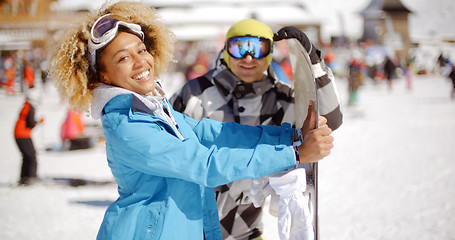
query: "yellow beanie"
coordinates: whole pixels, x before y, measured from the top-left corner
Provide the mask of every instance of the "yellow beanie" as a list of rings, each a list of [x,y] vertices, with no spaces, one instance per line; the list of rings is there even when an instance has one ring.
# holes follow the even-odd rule
[[[240,21],[239,21],[231,26],[226,35],[226,40],[232,37],[245,36],[247,35],[263,37],[271,40],[273,45],[273,32],[270,27],[265,24],[253,19],[245,19]],[[229,69],[230,68],[229,59],[230,61],[230,56],[227,51],[227,49],[224,49],[224,58]],[[272,60],[272,53],[268,53],[270,54],[266,56],[267,64],[268,66]]]

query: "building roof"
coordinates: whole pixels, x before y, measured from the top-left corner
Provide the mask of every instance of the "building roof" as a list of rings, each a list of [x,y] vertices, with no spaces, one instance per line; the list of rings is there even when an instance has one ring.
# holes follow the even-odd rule
[[[411,13],[411,11],[406,7],[402,4],[400,0],[383,0],[383,3],[382,10],[386,12],[404,12]]]
[[[366,8],[360,12],[361,15],[365,17],[366,16],[374,16],[379,15],[382,11],[385,12],[400,12],[411,13],[411,12],[407,7],[402,4],[400,0],[372,0]]]

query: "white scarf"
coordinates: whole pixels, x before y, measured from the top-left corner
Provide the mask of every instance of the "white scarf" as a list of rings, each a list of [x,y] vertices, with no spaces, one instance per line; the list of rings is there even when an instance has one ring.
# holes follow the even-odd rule
[[[105,105],[113,98],[119,95],[128,94],[133,94],[139,99],[151,110],[167,122],[173,129],[179,138],[183,141],[183,137],[179,131],[178,132],[177,124],[171,112],[171,108],[166,101],[164,92],[158,84],[157,84],[155,89],[152,92],[153,95],[144,95],[122,88],[102,83],[97,87],[93,90],[92,95],[91,116],[96,120],[100,119],[102,115],[102,111]],[[163,106],[163,102],[168,110],[169,115],[164,111]]]

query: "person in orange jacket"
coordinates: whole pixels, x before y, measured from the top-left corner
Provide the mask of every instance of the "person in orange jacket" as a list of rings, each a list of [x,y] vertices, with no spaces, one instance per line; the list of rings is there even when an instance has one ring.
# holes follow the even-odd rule
[[[25,63],[24,74],[24,78],[28,87],[30,88],[34,88],[34,82],[35,78],[34,73],[35,75],[34,70],[32,64],[28,62]]]
[[[31,136],[31,130],[35,127],[37,123],[40,123],[44,121],[42,117],[39,122],[35,121],[35,110],[34,106],[30,103],[30,97],[26,97],[26,99],[15,126],[14,133],[15,139],[18,147],[22,154],[23,159],[19,184],[24,185],[29,185],[39,180],[37,176],[37,164],[36,153]]]
[[[6,90],[5,88],[6,95],[13,95],[16,93],[14,84],[15,80],[16,69],[15,64],[15,60],[13,56],[6,56],[4,59],[4,64],[3,62],[4,68],[4,72],[6,79]]]

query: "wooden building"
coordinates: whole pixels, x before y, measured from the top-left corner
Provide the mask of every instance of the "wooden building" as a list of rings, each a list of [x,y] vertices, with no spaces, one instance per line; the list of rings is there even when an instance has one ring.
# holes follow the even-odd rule
[[[56,12],[52,11],[52,4],[57,0],[0,0],[0,52],[20,50],[30,50],[38,48],[47,50],[55,32],[66,28],[70,22],[75,20],[79,17],[83,16],[87,13],[81,12]]]
[[[412,12],[398,0],[372,0],[370,3],[361,13],[364,20],[364,29],[362,39],[365,42],[371,42],[375,44],[383,45],[392,51],[401,61],[405,61],[408,56],[409,49],[411,46],[411,42],[409,34],[409,28],[408,15]]]

